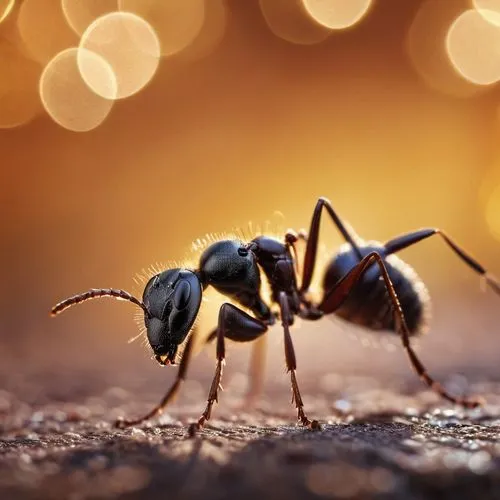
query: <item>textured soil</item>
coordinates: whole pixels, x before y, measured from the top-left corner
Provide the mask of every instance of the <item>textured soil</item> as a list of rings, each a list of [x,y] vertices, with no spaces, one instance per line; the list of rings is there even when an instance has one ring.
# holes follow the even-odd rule
[[[0,499],[67,499],[122,498],[126,499],[187,498],[193,499],[252,498],[333,498],[352,499],[356,498],[453,499],[461,498],[500,499],[500,396],[500,385],[479,384],[471,389],[486,395],[489,403],[482,409],[464,411],[444,404],[428,391],[405,394],[390,388],[361,390],[350,400],[329,401],[323,396],[305,395],[308,413],[322,421],[322,431],[306,430],[294,424],[292,410],[282,393],[261,403],[256,410],[242,411],[232,399],[216,408],[214,419],[194,438],[188,438],[186,425],[197,417],[203,403],[199,401],[176,406],[157,420],[139,427],[122,430],[114,429],[112,422],[117,415],[135,415],[149,408],[156,399],[148,393],[132,403],[128,391],[116,387],[105,391],[98,397],[89,397],[80,404],[58,401],[29,404],[10,391],[0,391]]]

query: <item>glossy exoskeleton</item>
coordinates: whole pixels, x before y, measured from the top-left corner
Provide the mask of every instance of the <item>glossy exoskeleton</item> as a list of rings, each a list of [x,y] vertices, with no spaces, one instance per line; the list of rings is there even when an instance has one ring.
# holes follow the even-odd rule
[[[427,385],[451,402],[473,409],[480,404],[480,399],[456,397],[448,393],[443,386],[431,378],[411,346],[410,337],[421,333],[426,325],[426,312],[429,300],[425,286],[410,266],[393,254],[433,235],[439,235],[458,257],[481,276],[495,292],[500,293],[499,282],[444,233],[437,229],[423,229],[397,237],[384,244],[373,242],[365,243],[338,216],[327,199],[321,197],[316,205],[308,233],[287,232],[282,241],[266,236],[259,236],[248,242],[233,239],[218,241],[207,247],[201,256],[197,269],[170,269],[153,276],[145,286],[142,302],[123,290],[109,289],[94,289],[61,302],[52,309],[53,316],[72,305],[89,299],[109,296],[130,301],[143,309],[148,341],[159,364],[174,364],[180,356],[180,363],[175,381],[161,402],[142,418],[117,421],[119,427],[138,424],[161,413],[174,396],[185,378],[192,353],[194,335],[190,335],[199,310],[204,289],[211,286],[243,307],[247,312],[228,302],[220,307],[217,326],[208,336],[208,340],[215,340],[217,364],[206,407],[198,421],[191,429],[201,428],[210,417],[213,404],[217,401],[225,357],[227,339],[239,342],[251,342],[261,337],[278,317],[283,328],[286,365],[291,378],[291,386],[299,420],[305,427],[318,428],[318,421],[307,418],[296,378],[297,363],[290,330],[296,316],[308,320],[317,320],[328,314],[335,314],[351,322],[373,330],[390,330],[400,335],[403,346],[415,371]],[[327,266],[323,281],[323,297],[316,304],[308,294],[316,262],[321,216],[324,209],[347,241]],[[300,280],[297,275],[296,248],[298,237],[307,241]],[[272,302],[267,304],[261,293],[262,279],[269,281]],[[271,310],[272,304],[276,304],[279,314]]]

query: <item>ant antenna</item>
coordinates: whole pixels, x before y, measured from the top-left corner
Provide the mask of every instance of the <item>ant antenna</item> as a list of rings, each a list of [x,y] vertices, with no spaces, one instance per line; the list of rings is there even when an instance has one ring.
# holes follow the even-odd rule
[[[142,308],[146,315],[150,317],[150,314],[144,303],[139,300],[129,293],[120,289],[92,289],[88,291],[74,296],[64,300],[55,305],[51,310],[51,316],[55,316],[68,308],[72,306],[91,299],[106,297],[112,297],[121,300],[126,300],[131,302]]]

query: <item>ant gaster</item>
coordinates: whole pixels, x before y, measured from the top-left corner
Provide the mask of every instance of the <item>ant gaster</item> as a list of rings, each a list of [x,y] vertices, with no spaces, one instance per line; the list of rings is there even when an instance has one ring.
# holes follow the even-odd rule
[[[162,365],[175,363],[180,345],[184,347],[175,381],[159,404],[142,418],[116,421],[119,427],[139,424],[161,413],[178,391],[185,378],[192,353],[194,335],[189,335],[199,311],[204,289],[211,286],[246,309],[249,313],[230,303],[225,303],[220,307],[217,326],[208,336],[207,341],[215,340],[217,363],[205,410],[191,430],[202,427],[210,417],[213,404],[217,401],[226,353],[226,338],[237,342],[251,342],[263,336],[278,316],[283,329],[286,366],[291,378],[291,388],[299,422],[311,428],[319,427],[318,422],[307,417],[296,377],[297,363],[290,330],[296,316],[308,320],[317,320],[328,314],[335,314],[350,322],[375,330],[389,330],[398,334],[412,366],[422,381],[448,401],[473,409],[481,404],[481,399],[456,397],[448,393],[443,386],[429,375],[411,346],[410,337],[421,333],[426,327],[426,311],[430,301],[425,286],[410,266],[393,254],[434,235],[439,236],[463,262],[479,274],[495,292],[500,294],[500,283],[440,229],[423,229],[399,236],[383,244],[376,242],[365,243],[338,216],[327,199],[321,197],[316,205],[308,233],[297,234],[289,230],[282,241],[266,236],[259,236],[248,242],[237,240],[222,240],[209,245],[200,257],[198,269],[169,269],[151,277],[144,290],[142,302],[123,290],[109,289],[93,289],[60,302],[51,310],[54,316],[70,306],[94,298],[109,296],[130,301],[143,309],[147,337],[156,359]],[[309,299],[308,294],[316,262],[321,217],[324,209],[346,241],[327,267],[323,282],[323,298],[317,303]],[[307,241],[299,286],[298,281],[296,243],[299,237]],[[261,271],[271,287],[271,304],[266,303],[261,294]],[[273,303],[278,306],[279,314],[270,311]]]

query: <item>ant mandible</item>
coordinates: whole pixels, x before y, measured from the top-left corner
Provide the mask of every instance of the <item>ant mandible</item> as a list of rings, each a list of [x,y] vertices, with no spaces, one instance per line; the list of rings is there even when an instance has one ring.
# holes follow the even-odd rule
[[[177,393],[186,376],[193,349],[194,335],[190,334],[201,304],[203,292],[209,285],[248,310],[251,314],[230,303],[225,303],[220,307],[217,326],[209,335],[207,341],[215,340],[217,363],[205,410],[191,430],[200,429],[210,418],[213,404],[217,401],[225,359],[225,339],[240,342],[251,342],[262,336],[279,316],[283,329],[286,366],[291,378],[291,387],[299,421],[306,427],[319,428],[318,421],[309,419],[306,415],[296,376],[297,363],[290,330],[296,316],[308,320],[317,320],[328,314],[335,314],[350,322],[375,330],[388,330],[399,334],[404,348],[415,371],[425,384],[451,402],[471,409],[481,405],[481,399],[456,397],[448,393],[442,385],[431,377],[411,346],[410,337],[421,333],[426,327],[426,310],[430,302],[425,286],[410,266],[393,254],[437,234],[464,263],[479,274],[495,292],[500,294],[500,283],[440,229],[423,229],[396,237],[384,244],[364,241],[338,217],[327,198],[320,198],[315,207],[308,233],[287,232],[282,242],[265,234],[245,243],[237,239],[217,241],[206,248],[200,258],[198,269],[168,269],[152,277],[144,289],[142,301],[120,289],[93,289],[60,302],[51,311],[53,316],[73,305],[93,298],[110,297],[127,300],[142,308],[148,340],[157,361],[162,365],[175,364],[176,358],[181,357],[175,381],[159,404],[141,418],[117,421],[116,425],[121,428],[139,424],[160,414]],[[307,298],[316,262],[320,223],[324,208],[346,241],[327,267],[323,282],[323,298],[317,303]],[[297,254],[295,245],[300,237],[306,242],[300,287],[297,278]],[[261,293],[261,269],[270,286],[272,305],[265,302]],[[279,307],[278,316],[270,310],[273,303]],[[179,356],[181,344],[184,348]]]

